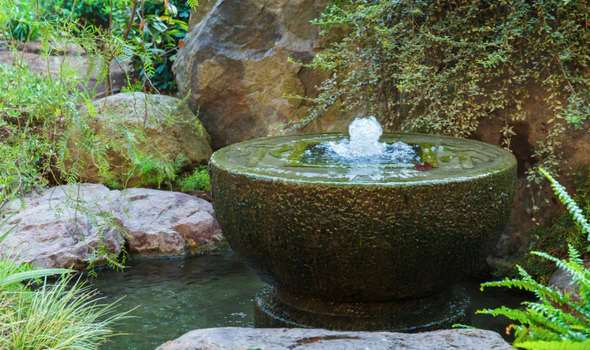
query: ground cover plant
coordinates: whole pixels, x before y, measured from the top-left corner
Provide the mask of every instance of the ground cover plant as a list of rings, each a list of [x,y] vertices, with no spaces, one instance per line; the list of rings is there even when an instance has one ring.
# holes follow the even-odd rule
[[[482,121],[492,118],[500,122],[504,145],[509,148],[519,122],[541,118],[539,110],[546,109],[552,116],[546,120],[546,139],[534,149],[534,158],[553,171],[558,169],[558,156],[566,128],[586,128],[590,115],[590,34],[588,27],[590,8],[586,1],[551,0],[541,2],[517,1],[453,1],[335,0],[316,22],[329,44],[314,59],[309,67],[326,72],[330,77],[320,86],[320,93],[311,112],[296,128],[307,123],[333,108],[378,116],[389,129],[418,131],[464,137],[472,136]],[[531,110],[527,105],[533,98],[539,109]],[[537,177],[537,172],[531,171],[531,176]]]

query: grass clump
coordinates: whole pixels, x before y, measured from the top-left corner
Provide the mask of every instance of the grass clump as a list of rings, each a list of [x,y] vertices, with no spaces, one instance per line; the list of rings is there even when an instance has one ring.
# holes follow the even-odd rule
[[[116,335],[113,327],[116,322],[125,318],[127,314],[115,312],[115,304],[101,304],[96,292],[90,289],[69,275],[73,271],[65,269],[35,269],[27,264],[19,264],[7,259],[0,259],[0,350],[27,350],[50,349],[60,350],[71,349],[89,350],[96,349],[108,339]],[[47,277],[58,276],[56,282],[49,283]],[[8,235],[3,233],[0,237],[0,242]]]
[[[115,322],[122,319],[123,315],[115,313],[113,304],[101,304],[97,296],[97,292],[85,287],[79,282],[73,281],[71,277],[65,277],[52,284],[46,282],[36,289],[24,288],[12,291],[4,290],[0,291],[0,348],[9,350],[34,349],[99,349],[100,345],[117,333],[111,328]]]

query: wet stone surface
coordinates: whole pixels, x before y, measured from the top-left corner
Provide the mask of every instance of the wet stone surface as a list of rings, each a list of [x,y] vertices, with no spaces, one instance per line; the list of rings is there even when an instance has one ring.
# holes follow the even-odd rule
[[[400,168],[384,166],[376,168],[381,177],[361,176],[351,180],[348,175],[351,170],[368,168],[353,164],[349,166],[338,164],[300,165],[301,153],[310,143],[342,140],[343,135],[328,134],[260,139],[233,145],[214,153],[210,164],[215,211],[230,245],[258,271],[263,280],[277,288],[283,304],[292,305],[297,303],[291,296],[314,298],[340,303],[370,303],[390,302],[399,299],[425,297],[444,290],[455,282],[477,274],[486,268],[486,259],[509,218],[516,176],[516,161],[510,153],[494,146],[467,140],[411,134],[395,134],[382,137],[383,142],[403,141],[408,144],[428,144],[444,151],[433,156],[441,165],[428,171],[411,170],[408,176],[400,176]]]

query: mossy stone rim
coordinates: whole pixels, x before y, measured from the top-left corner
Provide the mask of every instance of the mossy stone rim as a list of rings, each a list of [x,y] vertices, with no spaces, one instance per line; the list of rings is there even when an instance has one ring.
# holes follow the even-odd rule
[[[324,178],[305,177],[295,175],[297,167],[285,167],[285,170],[281,169],[282,173],[271,173],[263,171],[258,165],[265,162],[254,162],[256,165],[246,164],[254,149],[259,154],[254,156],[266,156],[274,149],[283,145],[298,142],[307,143],[326,141],[332,141],[348,137],[341,133],[327,133],[325,134],[311,134],[291,136],[281,136],[257,138],[227,146],[215,152],[210,160],[210,166],[231,174],[243,176],[254,180],[271,181],[277,181],[302,185],[316,185],[320,184],[328,186],[399,187],[422,185],[433,185],[466,182],[510,171],[516,167],[516,159],[512,153],[500,147],[475,140],[415,133],[398,133],[384,134],[382,140],[387,142],[398,140],[411,144],[425,143],[438,144],[454,147],[463,147],[477,152],[486,153],[493,160],[471,169],[455,169],[451,171],[434,171],[421,178],[416,178],[379,181],[380,180],[359,182],[338,180],[333,180],[328,177]]]

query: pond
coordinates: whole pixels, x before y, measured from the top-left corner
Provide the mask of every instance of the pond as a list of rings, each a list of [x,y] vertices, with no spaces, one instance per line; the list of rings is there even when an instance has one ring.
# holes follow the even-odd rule
[[[253,300],[256,293],[263,285],[254,273],[231,252],[222,255],[199,257],[184,260],[176,259],[143,259],[130,261],[129,267],[125,272],[103,271],[91,282],[109,302],[124,297],[119,303],[119,310],[128,310],[134,308],[133,317],[117,328],[119,332],[128,334],[116,338],[103,348],[111,350],[152,350],[166,341],[174,339],[191,330],[200,328],[221,327],[253,327]],[[491,290],[481,293],[477,282],[469,282],[464,284],[472,301],[468,313],[469,317],[465,323],[480,328],[494,330],[504,335],[505,321],[482,315],[478,316],[473,315],[475,309],[502,305],[517,306],[522,299],[522,295],[515,295],[499,290]]]

